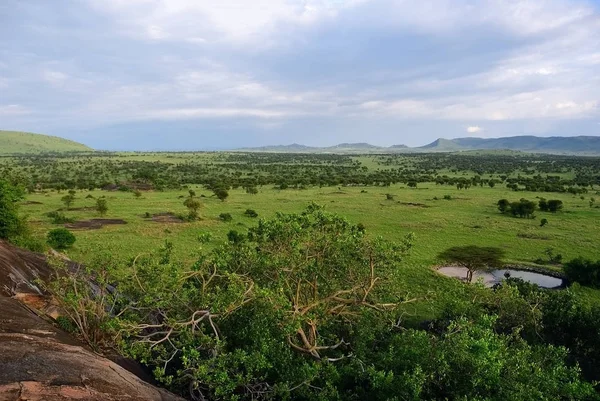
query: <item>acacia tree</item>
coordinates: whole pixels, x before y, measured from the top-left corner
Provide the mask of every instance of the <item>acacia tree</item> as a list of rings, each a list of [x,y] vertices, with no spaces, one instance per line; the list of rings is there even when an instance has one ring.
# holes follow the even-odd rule
[[[493,268],[501,267],[504,253],[503,249],[492,247],[481,247],[473,245],[461,246],[449,248],[439,254],[438,258],[443,261],[461,266],[467,268],[467,274],[466,278],[467,282],[471,282],[475,271],[487,270]]]

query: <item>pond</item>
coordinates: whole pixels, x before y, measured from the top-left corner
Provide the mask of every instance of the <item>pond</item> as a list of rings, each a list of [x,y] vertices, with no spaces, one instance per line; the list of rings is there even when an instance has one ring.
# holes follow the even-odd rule
[[[527,282],[535,284],[543,288],[559,288],[564,285],[562,279],[539,273],[527,271],[510,269],[499,269],[486,272],[475,272],[473,276],[473,282],[480,280],[482,280],[485,286],[490,287],[501,282],[504,279],[507,272],[514,278],[519,278]],[[467,269],[463,267],[443,267],[437,270],[439,273],[449,277],[453,277],[465,280],[467,273]]]

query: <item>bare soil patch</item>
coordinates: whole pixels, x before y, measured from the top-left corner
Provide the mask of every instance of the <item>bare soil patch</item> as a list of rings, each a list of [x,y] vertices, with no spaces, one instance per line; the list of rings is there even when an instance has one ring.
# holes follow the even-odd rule
[[[151,218],[152,221],[162,223],[182,223],[186,222],[173,213],[167,212],[163,213],[161,213],[153,214]]]
[[[99,229],[106,225],[112,225],[127,224],[127,222],[121,219],[91,219],[83,221],[78,221],[71,223],[65,224],[65,227],[71,229]]]
[[[425,208],[431,207],[427,205],[422,203],[404,202],[400,202],[399,200],[398,204],[405,205],[405,206],[409,206]]]

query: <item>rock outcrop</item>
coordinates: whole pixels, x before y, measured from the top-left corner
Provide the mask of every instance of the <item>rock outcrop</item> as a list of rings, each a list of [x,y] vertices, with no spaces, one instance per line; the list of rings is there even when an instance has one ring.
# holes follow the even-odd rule
[[[44,294],[36,284],[36,279],[46,280],[52,272],[43,255],[29,252],[0,241],[0,401],[63,401],[67,400],[106,401],[120,400],[137,401],[178,401],[182,399],[166,391],[153,386],[109,359],[95,353],[76,339],[56,327],[35,308],[44,305]]]

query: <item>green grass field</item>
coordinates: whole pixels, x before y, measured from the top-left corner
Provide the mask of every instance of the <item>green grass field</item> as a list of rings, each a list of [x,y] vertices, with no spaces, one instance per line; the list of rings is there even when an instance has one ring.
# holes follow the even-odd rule
[[[167,240],[174,243],[174,258],[190,266],[200,253],[224,241],[229,230],[243,231],[257,223],[257,219],[243,216],[244,211],[249,208],[257,211],[260,218],[270,218],[277,212],[301,212],[311,201],[323,205],[327,210],[344,216],[354,223],[363,223],[370,235],[380,235],[394,242],[412,231],[416,237],[413,249],[403,265],[406,291],[427,298],[440,300],[463,289],[458,281],[440,276],[431,268],[437,264],[436,255],[447,247],[470,244],[502,247],[506,252],[506,263],[530,266],[536,258],[544,257],[543,251],[551,246],[567,260],[580,256],[597,260],[599,208],[590,208],[586,199],[566,194],[513,192],[504,188],[474,187],[465,191],[429,183],[412,190],[402,185],[388,187],[331,187],[302,190],[276,190],[269,186],[262,187],[257,195],[246,194],[243,190],[231,190],[229,198],[223,202],[201,187],[193,188],[203,205],[200,222],[160,223],[143,217],[146,212],[153,214],[168,212],[184,215],[187,211],[183,204],[187,191],[144,192],[141,198],[135,198],[132,192],[78,191],[73,208],[92,208],[96,200],[85,196],[106,196],[110,210],[104,218],[126,220],[126,225],[109,225],[97,230],[74,230],[78,242],[66,252],[73,260],[88,262],[101,252],[109,252],[115,259],[123,260],[158,249]],[[556,214],[537,212],[536,219],[521,219],[499,214],[495,204],[499,198],[517,200],[522,197],[534,200],[536,196],[563,200],[565,210]],[[65,207],[60,200],[64,193],[30,194],[21,209],[28,215],[36,237],[43,239],[48,231],[56,227],[44,213]],[[93,209],[64,211],[68,217],[79,221],[99,217]],[[598,292],[585,289],[580,292],[590,302],[596,302]],[[213,237],[209,244],[200,244],[198,234],[209,231]],[[218,214],[232,213],[233,221],[226,223],[219,220]],[[440,302],[420,303],[419,308],[438,308]],[[549,220],[548,226],[539,227],[542,216]],[[429,310],[419,310],[419,316],[429,315]],[[394,195],[394,200],[386,200],[387,193]],[[451,195],[451,200],[443,199],[444,195]]]
[[[47,152],[82,152],[91,151],[92,149],[82,144],[62,138],[44,135],[30,133],[10,131],[0,131],[0,155],[23,154],[37,154]]]

